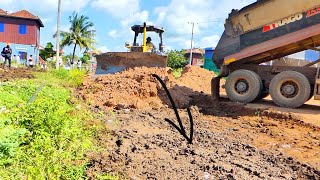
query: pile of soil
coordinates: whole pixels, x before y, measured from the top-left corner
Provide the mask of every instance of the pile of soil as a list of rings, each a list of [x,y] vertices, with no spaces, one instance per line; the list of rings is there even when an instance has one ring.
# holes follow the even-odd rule
[[[207,95],[211,94],[211,79],[217,75],[215,73],[202,68],[197,66],[187,66],[183,69],[181,77],[177,79],[169,79],[172,81],[168,82],[170,88],[169,90],[178,108],[184,109],[190,106],[194,96],[201,96],[199,95],[207,94]],[[162,91],[161,90],[160,96],[164,103],[169,105],[171,108],[171,104],[170,104],[166,94]],[[221,85],[225,84],[225,79],[221,79]],[[225,91],[221,87],[220,92]]]
[[[31,70],[26,69],[22,68],[18,68],[4,69],[0,68],[0,81],[3,82],[9,81],[15,79],[25,78],[30,79],[34,78],[34,75],[33,75]]]
[[[91,102],[93,106],[98,107],[101,109],[125,109],[132,108],[136,109],[151,108],[157,108],[165,106],[171,106],[167,96],[164,90],[158,81],[152,77],[152,74],[156,74],[164,80],[176,104],[180,108],[185,108],[189,106],[191,101],[192,101],[191,96],[203,93],[210,93],[211,78],[215,76],[215,74],[199,67],[191,66],[187,66],[184,70],[181,77],[177,79],[174,78],[170,70],[159,68],[154,68],[138,67],[112,75],[101,76],[95,79],[90,79],[83,84],[79,89],[82,99]]]
[[[179,78],[175,81],[179,86],[183,86],[188,87],[195,91],[204,93],[209,94],[211,93],[211,79],[216,76],[215,73],[212,72],[197,66],[187,66],[183,69],[181,77]]]

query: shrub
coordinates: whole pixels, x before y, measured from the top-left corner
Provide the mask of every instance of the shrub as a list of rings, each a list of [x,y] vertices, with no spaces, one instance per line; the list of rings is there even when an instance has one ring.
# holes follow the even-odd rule
[[[1,179],[80,179],[84,178],[86,163],[84,156],[85,152],[92,149],[92,133],[89,129],[85,129],[85,123],[87,119],[92,119],[92,115],[84,108],[80,111],[76,109],[75,105],[68,103],[71,97],[70,90],[57,85],[65,80],[48,81],[54,79],[51,72],[43,76],[52,77],[47,79],[47,85],[42,89],[33,103],[29,104],[27,103],[37,89],[42,84],[43,79],[27,80],[22,80],[14,82],[3,83],[0,86],[0,175]],[[68,73],[62,72],[55,72],[57,77],[62,79],[65,77],[70,78],[76,76],[78,77],[80,72]],[[66,83],[70,82],[75,83],[69,79]]]
[[[168,61],[167,66],[170,67],[174,69],[182,68],[186,65],[188,64],[188,60],[184,57],[184,50],[179,50],[181,51],[175,50],[173,50],[168,53]]]

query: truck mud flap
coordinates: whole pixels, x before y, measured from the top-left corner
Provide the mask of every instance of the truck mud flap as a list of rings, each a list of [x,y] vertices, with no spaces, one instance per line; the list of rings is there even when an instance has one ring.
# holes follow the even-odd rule
[[[215,77],[211,80],[211,91],[212,99],[215,100],[219,100],[220,98],[220,81],[221,77],[219,76]]]

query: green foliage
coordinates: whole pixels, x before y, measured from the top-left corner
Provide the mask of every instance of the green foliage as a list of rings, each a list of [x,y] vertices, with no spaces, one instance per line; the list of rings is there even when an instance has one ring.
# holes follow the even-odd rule
[[[82,64],[83,63],[87,63],[90,59],[90,55],[86,53],[85,54],[84,52],[83,57],[81,57]]]
[[[177,68],[179,69],[174,69],[173,72],[174,77],[177,78],[181,77],[181,76],[183,69],[184,68]]]
[[[184,56],[184,50],[179,50],[181,51],[175,50],[173,50],[168,53],[168,62],[167,66],[172,68],[174,69],[183,68],[186,64],[187,66],[188,61]]]
[[[37,78],[30,80],[22,80],[11,82],[0,83],[0,179],[85,179],[85,171],[88,161],[84,155],[86,152],[94,150],[93,141],[95,130],[85,124],[87,121],[94,118],[92,114],[85,107],[71,97],[71,91],[66,87],[73,87],[79,85],[83,78],[84,72],[76,70],[72,71],[58,70],[50,72],[37,74]],[[46,83],[33,103],[28,104],[29,100],[40,86],[42,83]],[[102,179],[108,178],[113,179],[117,179],[103,174]]]
[[[44,50],[40,50],[40,54],[39,52],[40,57],[44,58],[42,59],[45,60],[48,58],[53,57],[56,53],[57,52],[53,50],[53,46],[54,47],[52,43],[50,42],[48,43],[47,44]]]
[[[119,180],[119,177],[115,177],[108,174],[102,174],[104,175],[100,175],[96,178],[99,180]]]
[[[68,70],[63,69],[59,69],[57,70],[53,70],[51,74],[48,76],[53,75],[53,79],[54,78],[58,78],[59,80],[63,80],[61,83],[61,85],[75,87],[81,86],[83,82],[86,72],[83,70],[74,69]],[[52,78],[52,77],[45,77],[48,78]]]
[[[76,55],[74,55],[74,58],[72,54],[68,54],[70,55],[63,56],[62,58],[64,62],[67,62],[68,58],[70,61],[73,57],[74,59],[74,61],[78,61],[80,58]]]
[[[74,57],[77,46],[79,46],[81,51],[84,47],[85,48],[87,52],[92,46],[95,42],[94,38],[93,38],[95,35],[95,31],[90,29],[92,29],[94,25],[92,22],[88,21],[89,19],[88,17],[83,15],[79,16],[78,13],[74,13],[70,16],[69,17],[70,27],[68,32],[64,31],[62,31],[60,35],[62,39],[61,42],[61,47],[69,46],[73,45],[74,49],[73,50],[73,56],[71,59],[72,62],[74,62]],[[55,38],[56,34],[54,34]]]

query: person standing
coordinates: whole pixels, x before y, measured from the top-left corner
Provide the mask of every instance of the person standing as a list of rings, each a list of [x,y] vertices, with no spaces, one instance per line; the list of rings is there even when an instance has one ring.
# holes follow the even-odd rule
[[[20,63],[21,58],[20,60],[20,56],[19,53],[16,57],[16,61],[18,66],[21,62]]]
[[[78,63],[78,69],[81,70],[82,65],[82,61],[80,60],[79,59],[77,65]]]
[[[42,70],[46,70],[47,68],[46,61],[43,60],[42,57],[39,56],[39,60],[40,66]]]
[[[8,60],[9,68],[11,68],[11,60],[12,50],[10,46],[10,43],[8,43],[7,42],[6,47],[4,47],[1,53],[1,54],[4,58],[5,59],[4,61],[3,68],[5,68],[6,64],[6,63]]]
[[[31,68],[35,67],[34,66],[34,61],[32,56],[31,54],[29,58],[28,59],[30,69]]]

